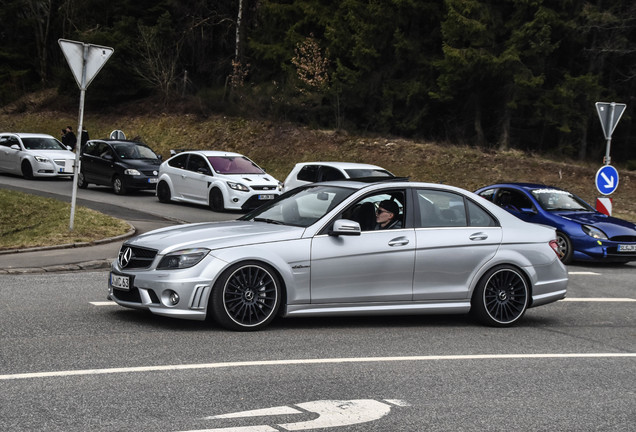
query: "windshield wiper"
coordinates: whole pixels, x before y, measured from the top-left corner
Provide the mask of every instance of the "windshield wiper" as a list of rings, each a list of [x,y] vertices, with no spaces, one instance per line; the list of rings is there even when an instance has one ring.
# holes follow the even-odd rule
[[[276,220],[265,218],[254,218],[253,220],[258,222],[262,222],[279,225],[285,225],[283,222]]]

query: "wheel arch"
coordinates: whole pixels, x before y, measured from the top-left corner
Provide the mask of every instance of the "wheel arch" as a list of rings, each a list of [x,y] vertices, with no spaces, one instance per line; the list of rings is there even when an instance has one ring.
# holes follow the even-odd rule
[[[530,308],[532,304],[532,298],[534,285],[537,280],[537,276],[533,266],[524,256],[520,256],[524,261],[505,259],[491,260],[483,266],[479,270],[475,275],[470,284],[469,297],[472,307],[472,304],[477,287],[479,283],[488,272],[493,269],[500,266],[508,266],[516,269],[524,279],[527,284],[529,297],[527,307]]]

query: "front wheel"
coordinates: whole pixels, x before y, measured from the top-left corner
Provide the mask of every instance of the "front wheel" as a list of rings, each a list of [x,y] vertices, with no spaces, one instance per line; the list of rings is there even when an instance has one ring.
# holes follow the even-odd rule
[[[119,195],[123,195],[127,192],[126,188],[123,183],[123,181],[120,176],[116,176],[113,178],[112,185],[113,189],[115,193]]]
[[[33,170],[31,164],[26,160],[22,162],[21,168],[22,174],[25,179],[33,179]]]
[[[80,172],[79,174],[78,172],[78,180],[77,184],[79,188],[84,189],[85,189],[88,187],[88,183],[86,181],[84,174]]]
[[[563,264],[567,264],[571,263],[573,254],[572,245],[571,241],[567,235],[561,232],[557,232],[557,238],[558,254],[560,259]]]
[[[279,308],[281,300],[281,289],[278,277],[270,266],[256,262],[246,262],[236,264],[227,269],[219,278],[213,288],[208,307],[211,311],[216,322],[227,329],[241,331],[250,331],[262,329],[274,319]]]
[[[223,195],[220,189],[215,188],[210,191],[209,198],[209,205],[212,211],[220,212],[225,210],[224,205]]]
[[[163,181],[158,184],[157,189],[157,196],[158,200],[162,203],[169,203],[171,200],[171,195],[170,188],[166,182]]]
[[[530,292],[526,279],[518,270],[511,266],[501,265],[489,270],[480,280],[473,295],[471,306],[471,312],[478,320],[487,325],[499,327],[511,326],[521,319],[527,309]]]

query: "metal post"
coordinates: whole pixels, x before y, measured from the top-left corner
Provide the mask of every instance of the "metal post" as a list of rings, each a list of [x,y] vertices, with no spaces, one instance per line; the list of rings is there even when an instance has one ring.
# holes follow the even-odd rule
[[[83,123],[84,107],[86,84],[86,64],[89,45],[83,44],[83,58],[82,75],[80,91],[79,122],[77,132],[77,139],[75,153],[76,153],[75,166],[75,170],[73,178],[73,183],[71,205],[71,212],[70,217],[69,230],[73,232],[74,226],[74,220],[77,194],[78,184],[78,176],[80,171],[81,159],[80,161],[81,149],[81,139],[83,128]]]
[[[604,160],[604,164],[607,165],[611,165],[610,149],[611,147],[611,132],[610,133],[610,135],[607,139],[606,150],[606,154]],[[612,125],[614,125],[614,118],[616,103],[611,101],[610,108],[611,106],[610,111],[609,126],[610,130],[611,130]]]

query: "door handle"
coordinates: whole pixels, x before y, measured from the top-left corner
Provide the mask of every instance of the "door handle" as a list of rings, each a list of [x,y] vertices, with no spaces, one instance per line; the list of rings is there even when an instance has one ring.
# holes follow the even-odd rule
[[[404,237],[399,237],[389,241],[388,245],[393,247],[394,246],[404,246],[408,244],[409,242],[410,241],[406,238]]]
[[[478,241],[485,240],[489,237],[488,236],[487,234],[482,232],[472,234],[469,238],[473,241]]]

